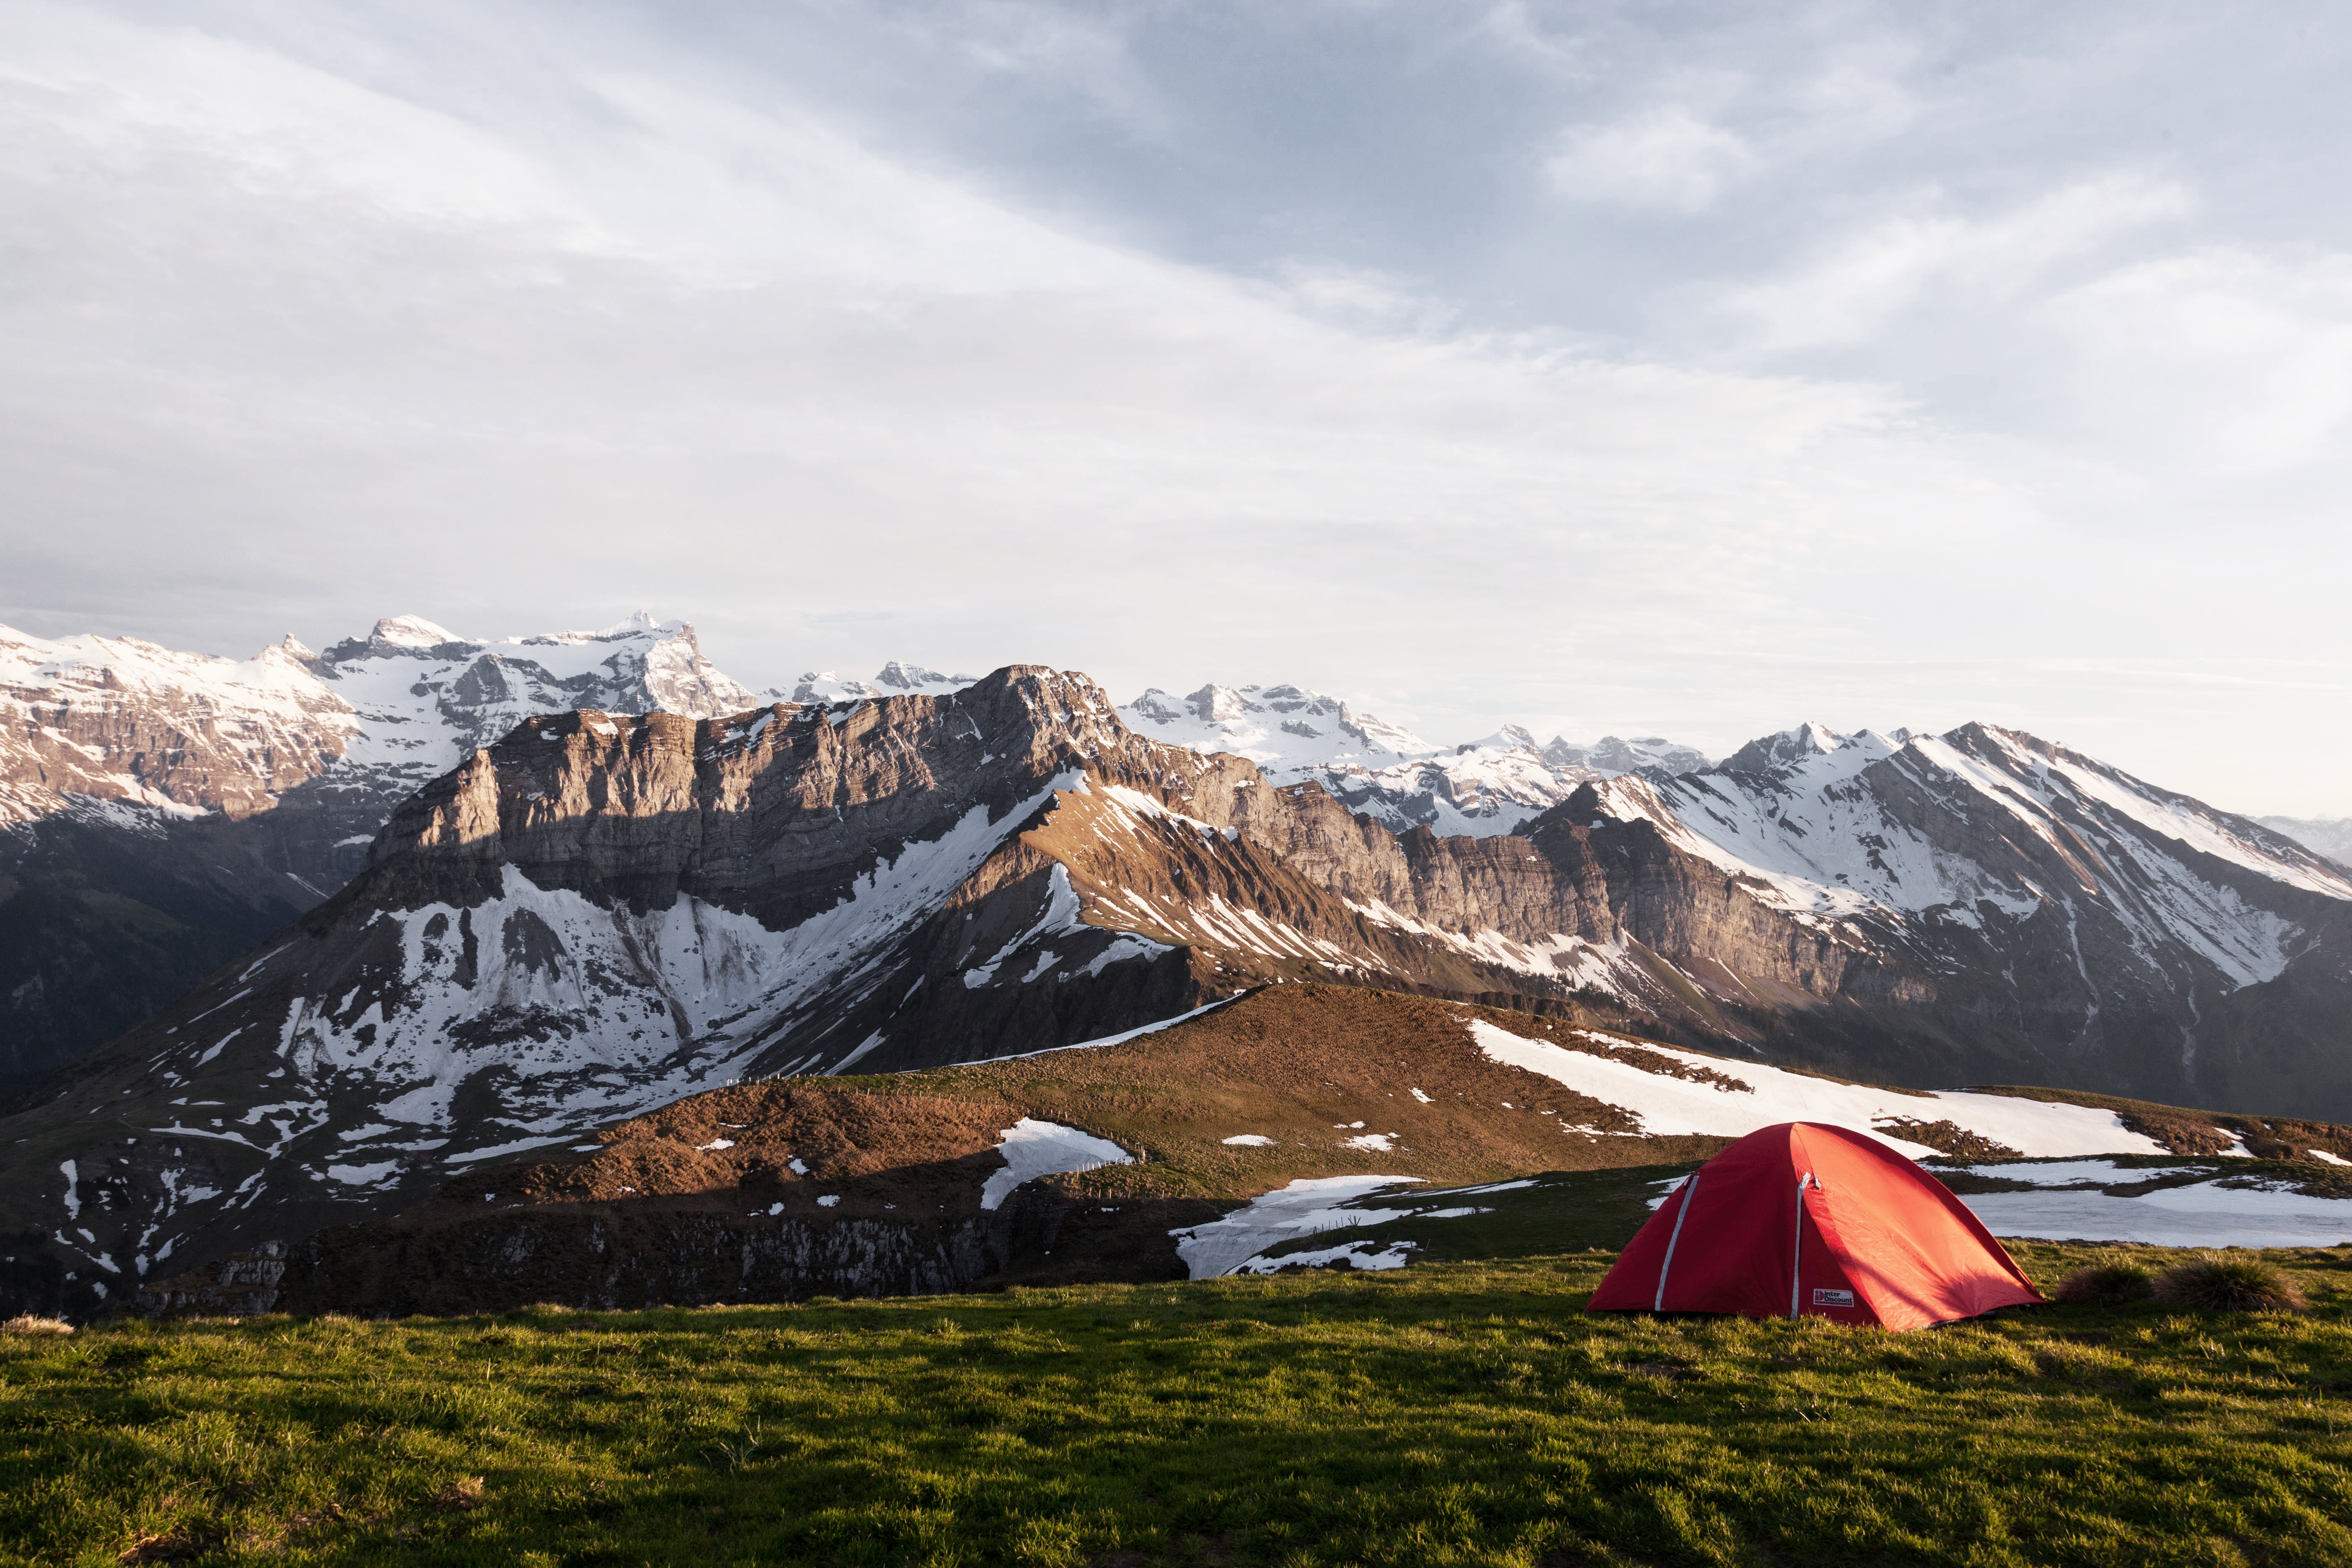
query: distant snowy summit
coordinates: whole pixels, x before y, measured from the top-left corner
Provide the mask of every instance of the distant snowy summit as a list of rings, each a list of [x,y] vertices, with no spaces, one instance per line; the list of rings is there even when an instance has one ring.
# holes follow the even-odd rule
[[[805,671],[791,688],[771,688],[760,694],[763,701],[802,704],[850,701],[910,694],[940,695],[968,688],[980,678],[966,674],[949,675],[893,658],[869,681],[842,679],[832,671]]]
[[[2352,818],[2312,819],[2265,815],[2254,820],[2339,863],[2352,865]]]
[[[643,613],[602,629],[493,639],[465,637],[418,616],[393,616],[318,654],[290,636],[247,661],[174,650],[137,639],[82,635],[51,641],[0,626],[0,824],[127,808],[168,817],[219,813],[236,819],[284,805],[301,795],[333,820],[334,838],[289,846],[289,871],[329,888],[356,866],[354,837],[363,842],[404,795],[538,714],[589,708],[632,713],[657,710],[699,718],[747,710],[757,699],[703,658],[691,625]]]
[[[1635,773],[1662,779],[1710,765],[1702,752],[1656,736],[1630,741],[1613,736],[1582,746],[1557,736],[1544,743],[1521,726],[1508,726],[1481,740],[1444,748],[1326,694],[1291,685],[1225,687],[1210,683],[1181,699],[1152,688],[1118,710],[1129,727],[1151,738],[1202,752],[1228,752],[1248,759],[1276,784],[1315,782],[1355,811],[1368,813],[1395,831],[1425,825],[1442,836],[1506,834],[1567,798],[1582,783]]]

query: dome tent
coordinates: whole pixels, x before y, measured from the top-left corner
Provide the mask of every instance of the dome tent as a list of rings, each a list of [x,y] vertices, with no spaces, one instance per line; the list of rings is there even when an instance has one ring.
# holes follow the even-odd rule
[[[1758,1130],[1724,1150],[1673,1192],[1619,1258],[1587,1309],[1728,1313],[1758,1317],[1807,1315],[1901,1331],[2042,1300],[2005,1250],[1956,1196],[1899,1152],[1867,1134],[1818,1123],[1789,1122]]]

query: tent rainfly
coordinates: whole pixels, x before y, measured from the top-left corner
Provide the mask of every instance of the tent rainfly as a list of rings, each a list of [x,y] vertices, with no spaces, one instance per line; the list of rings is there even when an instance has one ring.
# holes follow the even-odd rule
[[[1669,1195],[1612,1267],[1587,1309],[1822,1318],[1901,1331],[2043,1300],[1999,1242],[1956,1196],[1902,1154],[1866,1134],[1822,1123],[1792,1122],[1759,1129],[1721,1152]]]

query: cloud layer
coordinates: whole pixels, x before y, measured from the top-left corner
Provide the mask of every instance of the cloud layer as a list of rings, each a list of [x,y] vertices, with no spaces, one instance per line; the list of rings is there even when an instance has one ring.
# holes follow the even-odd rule
[[[814,667],[1046,659],[1130,688],[1212,679],[1306,681],[1466,737],[1514,718],[1573,733],[1662,732],[1719,751],[1782,724],[2021,723],[2240,808],[2351,813],[2337,507],[2352,402],[2352,254],[2332,215],[2263,197],[2265,170],[2312,129],[2277,107],[2181,100],[2177,125],[2104,127],[2216,46],[2189,13],[2111,30],[1850,8],[1766,24],[1731,8],[1654,33],[1570,7],[782,6],[749,15],[320,5],[298,27],[248,13],[21,5],[0,16],[1,494],[9,563],[0,617],[43,634],[100,628],[238,653],[288,629],[318,642],[403,609],[490,635],[614,618],[642,603],[696,618],[721,665],[756,686]],[[2242,168],[2179,151],[2190,128],[2231,127]]]

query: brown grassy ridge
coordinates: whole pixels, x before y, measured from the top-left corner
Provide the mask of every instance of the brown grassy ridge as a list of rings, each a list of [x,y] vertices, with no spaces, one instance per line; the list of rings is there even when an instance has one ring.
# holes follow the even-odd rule
[[[953,1207],[992,1172],[999,1131],[1024,1115],[1081,1128],[1139,1153],[1141,1163],[1089,1173],[1066,1184],[1091,1195],[1238,1200],[1299,1178],[1380,1172],[1446,1184],[1542,1172],[1701,1163],[1729,1142],[1715,1137],[1640,1137],[1626,1112],[1483,1055],[1460,1021],[1473,1016],[1520,1036],[1655,1068],[1668,1063],[1631,1038],[1611,1045],[1565,1021],[1448,1000],[1339,985],[1272,984],[1192,1020],[1121,1044],[899,1074],[749,1082],[698,1094],[598,1134],[602,1151],[485,1170],[452,1184],[448,1201],[464,1206],[491,1191],[526,1201],[554,1202],[729,1193],[812,1213],[819,1191],[842,1195],[834,1214]],[[2221,1116],[2070,1090],[2004,1088],[1994,1092],[2115,1108],[2133,1125],[2183,1153],[2223,1147],[2255,1118]],[[2011,1152],[1948,1123],[1913,1121],[1888,1130],[1967,1158],[1997,1158]],[[2352,1133],[2336,1126],[2294,1124],[2305,1147],[2352,1147]],[[2332,1168],[2301,1161],[2293,1174],[2324,1184],[2336,1180]],[[1389,1135],[1387,1151],[1349,1145],[1370,1133]],[[1226,1144],[1237,1133],[1273,1139],[1264,1148]],[[1736,1081],[1744,1063],[1721,1058],[1720,1077]],[[786,1170],[796,1158],[814,1184]]]
[[[1069,1184],[1089,1194],[1236,1200],[1306,1177],[1381,1172],[1443,1184],[1483,1181],[1542,1170],[1580,1170],[1701,1162],[1729,1142],[1715,1137],[1640,1138],[1625,1112],[1484,1056],[1460,1022],[1474,1014],[1526,1037],[1606,1054],[1566,1023],[1454,1002],[1340,986],[1271,985],[1187,1023],[1118,1045],[901,1074],[754,1081],[700,1093],[595,1134],[601,1149],[491,1167],[456,1180],[435,1205],[479,1214],[481,1201],[575,1202],[728,1193],[811,1213],[820,1193],[840,1194],[835,1215],[957,1205],[995,1170],[999,1132],[1024,1116],[1081,1128],[1139,1154],[1139,1163],[1087,1173]],[[1224,1139],[1249,1132],[1276,1140],[1265,1147],[1231,1146]],[[1369,1132],[1390,1135],[1386,1152],[1349,1145]]]
[[[1527,1037],[1601,1052],[1567,1023],[1454,1002],[1340,986],[1286,984],[1267,987],[1185,1024],[1109,1048],[1061,1050],[1013,1059],[887,1077],[831,1080],[887,1100],[967,1099],[1087,1130],[1143,1154],[1142,1163],[1097,1172],[1087,1184],[1096,1191],[1245,1197],[1298,1178],[1360,1173],[1370,1168],[1438,1183],[1483,1181],[1539,1170],[1579,1170],[1700,1162],[1728,1143],[1717,1137],[1627,1138],[1637,1126],[1624,1112],[1522,1069],[1488,1060],[1460,1023],[1472,1015]],[[1390,1134],[1391,1148],[1383,1153],[1348,1145],[1367,1132]],[[1242,1133],[1276,1139],[1268,1147],[1236,1147],[1223,1141]]]

